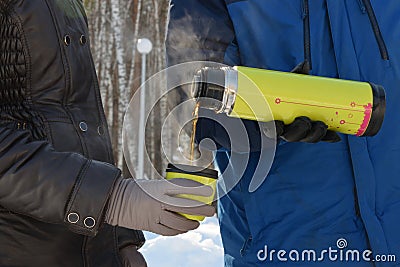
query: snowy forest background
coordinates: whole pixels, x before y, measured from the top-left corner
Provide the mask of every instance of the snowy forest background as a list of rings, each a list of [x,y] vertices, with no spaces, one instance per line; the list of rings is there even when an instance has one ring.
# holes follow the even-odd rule
[[[89,22],[89,28],[91,35],[91,48],[99,80],[103,103],[109,126],[114,152],[115,161],[124,171],[125,176],[129,176],[126,165],[123,160],[121,133],[124,113],[132,96],[141,85],[141,54],[135,49],[138,38],[148,38],[153,44],[153,49],[147,57],[147,78],[165,68],[165,50],[164,43],[168,16],[169,0],[84,0]],[[147,122],[148,128],[153,130],[149,135],[146,130],[146,148],[156,170],[160,173],[165,166],[165,157],[159,152],[161,145],[161,138],[153,133],[158,133],[161,123],[166,116],[166,103],[162,100],[160,105],[152,112],[151,116]],[[152,92],[146,92],[146,102],[151,100]],[[147,165],[147,176],[152,176]],[[170,151],[171,147],[166,149]]]

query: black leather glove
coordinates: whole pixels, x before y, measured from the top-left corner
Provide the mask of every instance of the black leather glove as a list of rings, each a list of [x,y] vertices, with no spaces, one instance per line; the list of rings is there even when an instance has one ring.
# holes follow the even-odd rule
[[[307,117],[302,116],[295,119],[293,123],[286,125],[281,121],[275,121],[276,133],[277,136],[288,142],[297,142],[316,143],[321,141],[330,142],[339,142],[341,139],[339,135],[336,132],[328,130],[328,126],[324,123],[320,121],[312,121]]]
[[[311,121],[308,117],[302,116],[297,118],[290,124],[286,125],[281,121],[275,121],[276,135],[277,136],[288,142],[297,142],[316,143],[321,141],[330,142],[339,142],[341,139],[339,135],[336,132],[328,130],[328,126],[324,122],[318,121]],[[309,75],[309,65],[307,61],[304,61],[296,66],[291,72],[293,73]]]

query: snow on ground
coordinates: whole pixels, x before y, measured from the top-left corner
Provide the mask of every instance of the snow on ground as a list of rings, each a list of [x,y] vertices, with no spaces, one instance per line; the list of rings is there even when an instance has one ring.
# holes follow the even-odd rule
[[[143,248],[140,250],[145,257],[149,267],[202,267],[206,266],[219,267],[223,267],[223,251],[217,218],[213,217],[214,218],[209,218],[202,222],[199,228],[193,231],[173,237],[165,237],[146,232],[145,233],[147,241]]]

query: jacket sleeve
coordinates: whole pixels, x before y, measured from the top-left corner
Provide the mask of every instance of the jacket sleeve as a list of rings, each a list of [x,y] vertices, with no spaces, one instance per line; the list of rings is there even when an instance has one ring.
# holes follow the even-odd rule
[[[0,129],[0,205],[13,212],[32,217],[38,220],[49,223],[64,224],[76,233],[95,236],[103,220],[103,214],[114,183],[120,176],[120,170],[109,164],[87,159],[78,153],[65,153],[55,151],[47,141],[37,141],[33,139],[28,131],[18,130],[2,125]]]

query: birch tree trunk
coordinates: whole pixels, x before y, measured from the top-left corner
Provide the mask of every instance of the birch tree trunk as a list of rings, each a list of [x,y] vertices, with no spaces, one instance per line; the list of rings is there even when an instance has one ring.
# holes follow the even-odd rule
[[[122,122],[124,113],[129,101],[129,92],[126,86],[126,77],[127,79],[125,56],[125,49],[122,44],[122,28],[125,20],[121,14],[120,6],[120,2],[116,0],[112,0],[111,3],[111,26],[113,30],[113,34],[115,45],[116,56],[117,72],[117,78],[115,91],[119,93],[117,94],[118,102],[118,111],[117,122],[113,122],[119,124],[115,127],[119,129],[121,128],[120,122]],[[119,166],[122,166],[122,156],[120,156],[122,153],[122,138],[121,131],[116,133],[116,139],[117,161]]]
[[[141,55],[135,51],[138,38],[149,38],[153,44],[153,50],[147,57],[147,78],[165,68],[165,49],[164,44],[169,5],[169,0],[84,0],[87,11],[91,36],[91,48],[97,71],[104,108],[108,121],[114,153],[115,161],[119,167],[127,171],[123,158],[121,138],[123,116],[131,97],[140,86],[141,76]],[[161,126],[167,114],[165,99],[161,99],[159,103],[153,111],[147,123],[146,136],[146,146],[152,163],[158,172],[162,173],[167,161],[160,150],[161,144]],[[146,99],[150,102],[155,101],[153,92],[146,91]],[[145,166],[146,177],[154,177],[154,173],[151,173],[149,166]],[[137,160],[137,156],[129,159],[134,165]],[[168,138],[168,133],[164,133],[164,138]],[[165,149],[171,152],[171,147]],[[129,174],[135,177],[135,173]],[[160,84],[160,89],[164,86]]]

